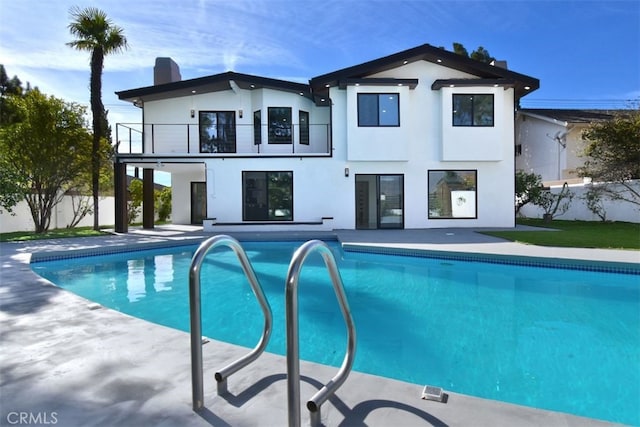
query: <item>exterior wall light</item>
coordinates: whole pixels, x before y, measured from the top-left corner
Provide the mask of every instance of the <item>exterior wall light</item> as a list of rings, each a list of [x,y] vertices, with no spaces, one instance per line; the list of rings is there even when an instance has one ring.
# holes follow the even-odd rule
[[[190,111],[190,117],[193,118],[195,117],[195,111],[196,110],[192,109]]]
[[[345,177],[349,177],[349,172],[350,172],[348,167],[345,167],[344,172]]]

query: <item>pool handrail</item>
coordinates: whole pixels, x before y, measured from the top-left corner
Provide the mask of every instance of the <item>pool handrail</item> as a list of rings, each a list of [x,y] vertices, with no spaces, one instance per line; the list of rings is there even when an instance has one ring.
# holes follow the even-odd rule
[[[193,256],[189,270],[190,319],[191,331],[191,354],[193,410],[198,411],[204,407],[202,343],[201,300],[201,266],[208,252],[214,248],[221,246],[226,246],[232,249],[236,255],[264,314],[264,327],[260,340],[253,350],[242,357],[219,370],[214,374],[217,382],[217,394],[221,395],[227,392],[227,378],[231,375],[257,359],[266,348],[272,331],[273,319],[271,308],[249,260],[245,252],[238,241],[232,237],[225,235],[218,235],[210,238],[201,243]]]
[[[321,406],[345,381],[351,370],[355,356],[356,344],[356,334],[353,320],[344,289],[343,283],[334,257],[327,244],[319,240],[310,240],[302,245],[293,255],[287,274],[285,294],[286,324],[286,339],[288,411],[289,427],[299,427],[301,423],[300,398],[299,334],[298,327],[298,295],[297,291],[300,272],[303,264],[309,255],[315,251],[320,253],[328,270],[333,286],[347,329],[347,350],[341,366],[337,374],[315,394],[308,400],[306,405],[310,412],[310,426],[321,426]]]

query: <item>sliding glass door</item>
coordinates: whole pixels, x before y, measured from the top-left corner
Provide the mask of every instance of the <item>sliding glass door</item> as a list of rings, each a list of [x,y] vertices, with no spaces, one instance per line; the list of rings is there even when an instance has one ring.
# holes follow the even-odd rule
[[[400,229],[404,228],[404,218],[403,209],[404,205],[403,186],[403,175],[386,175],[358,174],[355,176],[356,216],[356,229]]]

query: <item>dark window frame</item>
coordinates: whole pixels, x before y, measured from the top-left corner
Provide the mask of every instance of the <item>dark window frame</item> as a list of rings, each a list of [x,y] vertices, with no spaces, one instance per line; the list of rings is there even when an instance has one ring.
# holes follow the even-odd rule
[[[299,110],[299,144],[304,145],[310,145],[310,138],[309,111]]]
[[[268,107],[268,112],[267,116],[268,124],[268,144],[293,144],[293,138],[292,123],[293,111],[292,107]],[[288,112],[286,120],[282,120],[277,116],[282,116],[284,112]],[[288,123],[281,123],[287,121],[288,119]]]
[[[233,110],[200,110],[198,114],[199,153],[235,153],[237,149],[237,143],[236,139],[237,135],[236,126],[236,112]],[[209,137],[207,141],[203,141],[205,129],[203,128],[204,116],[216,114],[216,138]],[[221,114],[229,115],[232,118],[231,123],[220,123],[218,115]],[[226,136],[220,137],[221,133]],[[204,147],[208,149],[203,150]]]
[[[262,143],[262,131],[261,114],[261,110],[256,110],[253,114],[254,137],[254,145],[261,145]]]
[[[294,215],[294,202],[293,197],[294,193],[293,182],[293,170],[271,171],[260,171],[248,170],[242,172],[242,215],[243,221],[250,222],[264,222],[269,221],[280,222],[293,221]],[[270,207],[271,201],[269,183],[269,174],[289,174],[290,178],[289,196],[290,200],[290,206],[286,206],[290,213],[282,217],[275,217],[275,210],[283,207]],[[249,181],[253,179],[251,175],[257,175],[261,173],[264,181],[264,188],[255,187],[255,181],[252,188]],[[274,211],[274,215],[269,214],[270,209]],[[260,194],[260,191],[265,191],[264,195]],[[259,205],[261,201],[265,202],[263,205]],[[255,190],[258,194],[251,194]],[[261,197],[261,200],[257,199]]]
[[[494,94],[484,93],[456,93],[452,95],[452,126],[457,127],[495,127],[495,98]],[[491,123],[489,124],[476,123],[476,114],[478,114],[475,99],[477,97],[491,97]],[[456,97],[470,97],[471,105],[471,111],[467,112],[470,118],[470,123],[458,123],[461,121],[457,119],[456,108]]]
[[[461,220],[478,219],[478,169],[429,169],[427,172],[427,218],[430,220]],[[464,189],[469,185],[461,181],[455,182],[457,188],[452,190],[475,191],[475,197],[474,216],[455,217],[452,215],[453,211],[453,208],[449,206],[442,207],[438,206],[432,206],[431,177],[431,173],[437,173],[446,173],[448,172],[456,174],[461,173],[473,173],[474,177],[473,182],[473,189]],[[440,215],[432,215],[431,212],[436,209],[442,209],[446,211],[450,210],[451,212],[448,216]],[[437,179],[440,181],[445,177]],[[438,197],[437,193],[434,197]]]
[[[358,127],[400,127],[400,94],[398,93],[387,92],[383,93],[373,93],[363,92],[357,94],[357,107]],[[396,101],[395,103],[397,120],[395,124],[380,124],[380,96],[394,96]],[[376,116],[375,120],[370,120],[364,121],[361,112],[363,113],[362,108],[361,99],[368,98],[372,98],[376,97]]]

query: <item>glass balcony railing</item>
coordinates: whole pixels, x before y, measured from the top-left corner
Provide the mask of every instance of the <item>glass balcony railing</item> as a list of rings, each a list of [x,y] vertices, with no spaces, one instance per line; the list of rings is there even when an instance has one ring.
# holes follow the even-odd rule
[[[331,155],[331,129],[329,124],[293,125],[284,125],[280,124],[256,126],[252,124],[246,125],[230,125],[226,124],[212,125],[203,130],[198,124],[151,124],[117,123],[116,128],[117,154],[218,157],[282,155]]]

